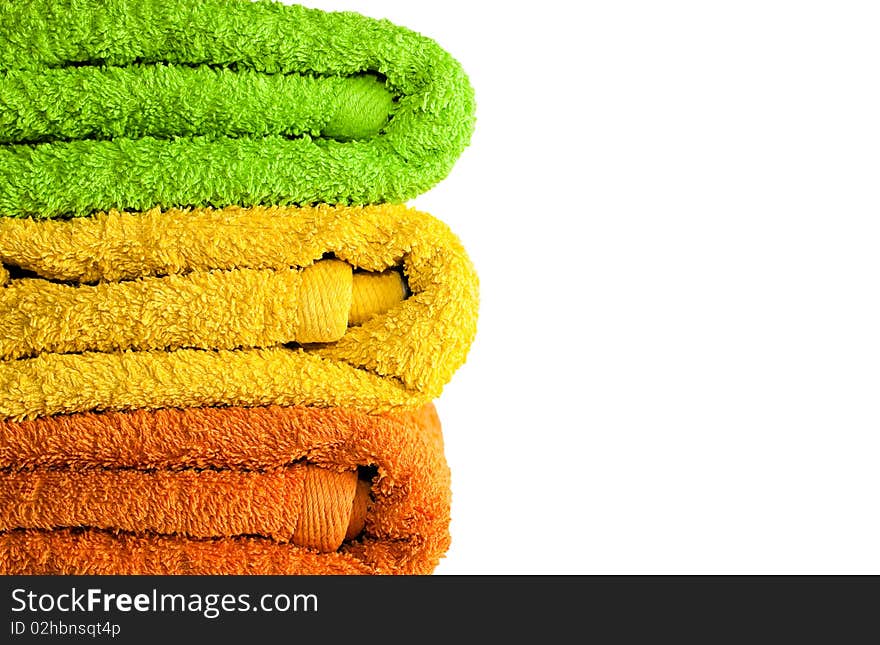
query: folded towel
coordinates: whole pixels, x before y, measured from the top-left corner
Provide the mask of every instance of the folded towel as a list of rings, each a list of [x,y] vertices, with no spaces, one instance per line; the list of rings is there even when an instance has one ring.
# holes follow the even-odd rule
[[[399,204],[443,179],[469,141],[474,124],[474,94],[460,65],[432,40],[383,20],[248,0],[21,0],[0,6],[0,574],[204,574],[429,573],[448,547],[450,490],[439,423],[432,402],[465,359],[476,331],[478,280],[460,242],[443,222]]]
[[[87,215],[98,209],[146,210],[155,206],[399,202],[420,194],[445,176],[469,140],[474,124],[474,95],[461,66],[433,41],[401,27],[351,13],[330,13],[277,3],[242,0],[140,0],[21,0],[0,5],[0,179],[0,215],[44,217]]]
[[[375,415],[339,408],[292,407],[167,409],[155,411],[84,413],[0,424],[0,572],[4,574],[210,574],[428,573],[449,546],[449,479],[436,412],[431,404],[412,412]]]
[[[5,285],[0,288],[0,354],[0,417],[21,419],[93,410],[271,404],[352,407],[371,412],[419,406],[435,398],[465,358],[476,329],[478,281],[461,244],[442,222],[402,206],[320,207],[269,207],[151,211],[138,214],[114,212],[69,220],[0,219],[0,261],[7,267]]]

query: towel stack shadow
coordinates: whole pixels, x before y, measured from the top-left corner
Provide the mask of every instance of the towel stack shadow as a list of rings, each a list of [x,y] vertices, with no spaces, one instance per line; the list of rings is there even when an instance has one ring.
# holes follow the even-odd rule
[[[439,420],[432,402],[464,361],[476,332],[478,280],[461,243],[443,222],[403,204],[444,178],[470,139],[474,123],[474,94],[459,64],[430,39],[382,20],[250,0],[147,0],[135,6],[125,0],[25,0],[0,6],[0,412],[0,574],[410,574],[431,572],[449,547],[450,481]]]

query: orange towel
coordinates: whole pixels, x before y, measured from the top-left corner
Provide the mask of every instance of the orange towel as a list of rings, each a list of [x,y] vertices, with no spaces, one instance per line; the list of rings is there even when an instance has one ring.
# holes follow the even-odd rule
[[[324,551],[337,550],[348,533],[358,534],[363,525],[350,527],[358,485],[357,471],[336,472],[305,463],[266,472],[219,470],[150,471],[94,469],[85,471],[59,470],[0,473],[0,531],[24,528],[51,529],[73,526],[211,538],[244,535],[259,535]]]
[[[209,574],[430,573],[449,545],[449,479],[436,412],[431,404],[411,413],[372,415],[352,410],[293,407],[167,409],[150,411],[87,413],[0,424],[0,574]],[[357,482],[356,469],[372,481]],[[249,500],[262,499],[248,508]]]

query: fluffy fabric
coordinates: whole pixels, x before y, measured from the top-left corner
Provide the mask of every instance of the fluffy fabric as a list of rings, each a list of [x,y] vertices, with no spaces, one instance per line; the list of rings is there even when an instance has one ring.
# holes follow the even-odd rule
[[[159,138],[206,135],[232,137],[273,135],[327,137],[345,140],[374,137],[384,128],[393,112],[394,98],[384,83],[373,76],[318,77],[295,74],[265,74],[245,69],[140,64],[122,68],[85,66],[31,70],[10,70],[0,77],[0,144],[33,143],[92,138],[97,139],[154,137]]]
[[[438,220],[401,206],[379,205],[370,207],[242,208],[154,211],[141,214],[110,213],[91,218],[66,221],[32,221],[9,219],[0,221],[0,258],[7,266],[29,270],[44,278],[82,281],[113,280],[240,267],[281,270],[291,266],[306,266],[328,254],[359,269],[378,272],[402,268],[412,295],[402,303],[351,328],[336,342],[296,348],[282,345],[261,349],[223,350],[128,351],[115,353],[41,354],[36,357],[0,363],[0,417],[23,419],[37,416],[93,410],[234,405],[304,405],[352,407],[371,412],[419,406],[435,398],[464,360],[476,330],[478,283],[473,268],[456,237]]]
[[[350,325],[359,323],[399,305],[406,295],[405,283],[397,272],[359,274],[354,281],[351,264],[336,260],[322,260],[304,269],[204,271],[89,286],[58,283],[42,279],[12,280],[0,293],[0,359],[14,359],[37,355],[43,352],[66,353],[101,351],[195,348],[208,349],[228,349],[271,346],[287,343],[322,343],[338,341]]]
[[[0,531],[0,574],[204,574],[429,573],[449,545],[449,472],[445,462],[440,427],[434,408],[430,405],[406,414],[369,415],[351,410],[286,407],[168,410],[57,416],[22,422],[0,422],[0,467],[10,469],[2,477],[19,484],[18,492],[3,495],[5,530]],[[326,552],[265,536],[199,538],[135,530],[89,528],[9,528],[15,524],[43,525],[73,518],[93,520],[98,515],[120,515],[111,509],[90,508],[77,482],[121,475],[122,469],[259,469],[275,474],[301,459],[325,470],[372,472],[365,522],[357,518],[357,509],[348,516],[350,525],[365,525],[359,536],[350,531],[340,549]],[[75,502],[75,510],[64,510],[62,501],[36,500],[27,491],[26,481],[33,481],[33,493],[41,482],[68,482],[76,490],[57,493]],[[235,504],[251,490],[229,500],[199,498],[209,492],[201,490],[192,506],[185,500],[168,503],[176,509],[175,521],[184,521],[189,512],[196,518],[203,507]],[[155,512],[166,506],[155,500],[144,516],[125,519],[134,529],[159,520]],[[220,522],[260,522],[238,515],[212,519],[214,531]],[[282,512],[272,505],[254,510],[265,518]],[[23,503],[30,511],[16,510]]]
[[[473,92],[459,64],[431,40],[403,28],[352,13],[329,13],[276,3],[241,0],[24,0],[0,4],[0,71],[7,74],[4,136],[8,143],[0,147],[0,215],[45,217],[86,215],[100,209],[144,210],[155,206],[256,204],[363,203],[405,200],[422,192],[444,177],[469,140],[474,124]],[[292,126],[282,124],[287,115],[254,120],[273,87],[285,92],[285,81],[267,76],[294,73],[323,80],[376,74],[395,101],[391,117],[375,136],[347,141],[309,135],[318,127],[325,134],[363,134],[363,124],[340,127],[338,106],[326,102],[323,122],[295,112]],[[388,105],[360,95],[343,114],[370,113],[367,134]],[[186,91],[181,112],[164,124],[169,105],[176,91]],[[237,89],[216,108],[210,102],[231,83]],[[31,91],[44,93],[36,103],[24,99]],[[217,73],[177,68],[222,67]],[[168,86],[149,98],[150,89],[167,81]],[[244,86],[252,98],[237,102]],[[170,65],[171,71],[147,67]],[[147,108],[161,110],[152,117]]]
[[[467,145],[474,126],[474,93],[460,65],[434,41],[403,28],[352,13],[330,13],[264,0],[23,0],[0,4],[0,574],[420,574],[432,571],[449,546],[450,480],[433,400],[465,359],[476,332],[479,281],[459,241],[443,222],[398,204],[442,180]]]
[[[55,529],[59,527],[80,527],[205,538],[253,535],[325,551],[334,551],[340,547],[347,533],[359,534],[361,527],[351,527],[357,496],[357,474],[354,470],[337,472],[306,464],[299,464],[264,472],[221,470],[140,470],[98,469],[76,471],[68,469],[0,473],[0,532],[18,529]]]

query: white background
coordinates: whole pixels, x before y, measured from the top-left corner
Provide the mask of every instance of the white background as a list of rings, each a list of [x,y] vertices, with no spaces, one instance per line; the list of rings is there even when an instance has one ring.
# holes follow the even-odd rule
[[[449,223],[464,241],[481,275],[482,303],[479,335],[468,360],[438,401],[454,480],[453,545],[437,573],[811,573],[880,572],[880,183],[880,9],[875,2],[692,1],[516,2],[349,0],[310,0],[308,5],[384,17],[433,37],[463,63],[477,91],[479,124],[471,145],[446,181],[412,203]]]

